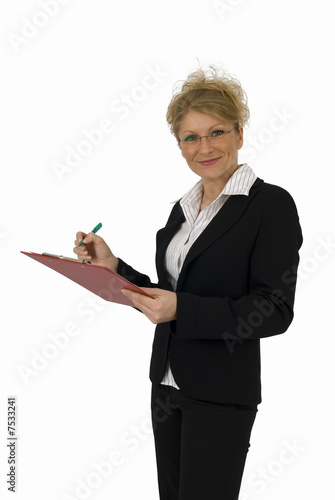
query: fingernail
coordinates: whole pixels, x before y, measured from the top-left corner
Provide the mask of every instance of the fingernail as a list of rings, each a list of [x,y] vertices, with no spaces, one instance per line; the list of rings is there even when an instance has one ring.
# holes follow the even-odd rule
[[[126,291],[123,289],[121,289],[121,294],[122,292],[125,296],[126,295]]]

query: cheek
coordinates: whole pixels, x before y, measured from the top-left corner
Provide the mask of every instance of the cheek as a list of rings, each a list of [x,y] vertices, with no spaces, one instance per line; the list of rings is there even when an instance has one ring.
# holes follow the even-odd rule
[[[190,155],[188,155],[184,152],[181,151],[182,157],[187,161],[191,159]]]
[[[188,166],[191,170],[194,170],[195,166],[194,162],[190,159],[186,159],[185,157],[186,162]]]
[[[188,156],[190,155],[186,156],[186,155],[182,153],[182,157],[184,158],[187,163],[189,167],[191,167],[193,162],[194,162],[194,156]]]

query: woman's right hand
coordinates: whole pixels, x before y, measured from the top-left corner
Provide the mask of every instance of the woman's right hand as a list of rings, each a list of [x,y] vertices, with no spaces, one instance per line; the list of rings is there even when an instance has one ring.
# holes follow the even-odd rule
[[[118,265],[118,259],[114,255],[107,244],[102,238],[91,232],[87,234],[81,232],[77,232],[76,237],[74,244],[76,245],[73,250],[79,259],[90,261],[92,264],[99,265],[106,267],[115,272],[116,272]],[[79,243],[83,241],[84,244],[79,247]]]

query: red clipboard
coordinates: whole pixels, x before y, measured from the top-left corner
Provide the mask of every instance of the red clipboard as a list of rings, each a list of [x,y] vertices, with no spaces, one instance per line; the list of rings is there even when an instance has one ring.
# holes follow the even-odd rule
[[[107,301],[113,302],[134,307],[134,304],[126,296],[121,293],[121,289],[128,289],[150,297],[150,295],[146,293],[138,287],[116,273],[105,267],[91,264],[87,262],[76,259],[50,254],[40,254],[32,252],[28,252],[20,251],[22,253],[59,273],[87,289]]]

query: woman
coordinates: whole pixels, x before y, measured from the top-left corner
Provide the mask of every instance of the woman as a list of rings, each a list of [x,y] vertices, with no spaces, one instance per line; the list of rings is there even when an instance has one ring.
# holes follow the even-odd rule
[[[260,339],[285,332],[292,321],[298,254],[303,239],[293,198],[284,190],[259,179],[247,164],[238,165],[238,152],[243,144],[243,129],[249,117],[246,95],[237,80],[211,67],[208,72],[200,70],[192,73],[173,97],[167,111],[167,120],[190,169],[200,177],[199,182],[175,204],[165,227],[158,232],[156,262],[159,281],[157,285],[114,255],[103,239],[94,234],[77,233],[74,251],[78,257],[108,267],[147,291],[152,298],[127,290],[123,291],[156,326],[150,370],[152,385],[152,418],[155,441],[160,499],[165,500],[237,500],[251,433],[261,395],[260,376]],[[77,247],[83,239],[84,245]]]

